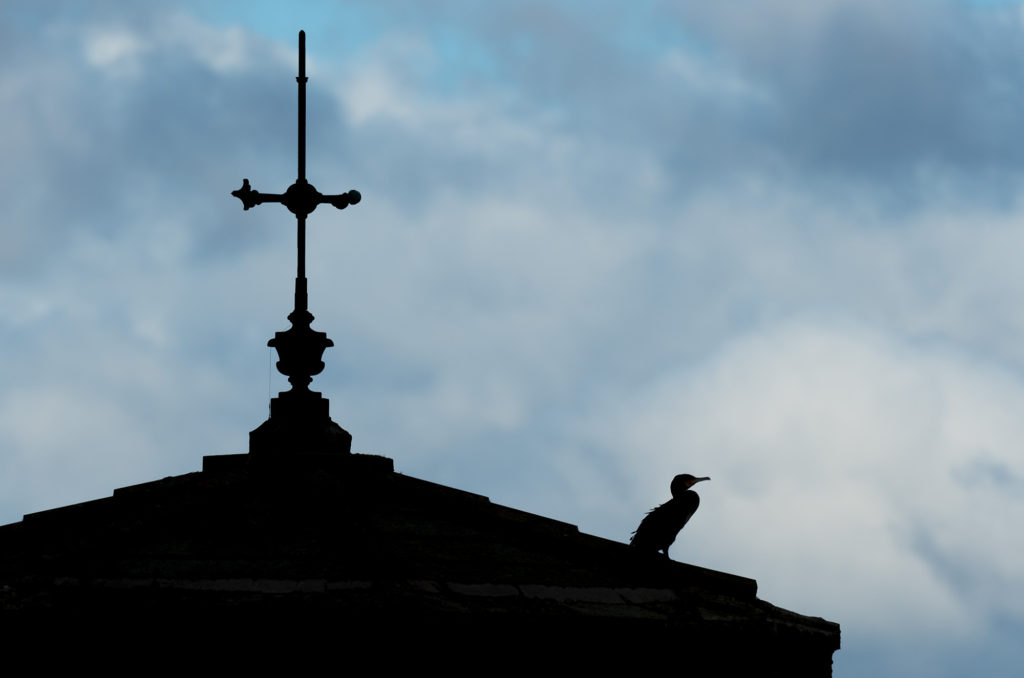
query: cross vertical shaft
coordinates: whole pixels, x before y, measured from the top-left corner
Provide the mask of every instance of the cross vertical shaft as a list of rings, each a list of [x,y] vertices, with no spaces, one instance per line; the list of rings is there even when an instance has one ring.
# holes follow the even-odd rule
[[[297,141],[298,155],[297,181],[306,181],[305,170],[305,147],[306,91],[306,84],[308,79],[305,73],[305,31],[299,31],[299,74],[296,79],[298,83],[298,137]]]
[[[297,175],[296,184],[308,184],[306,180],[306,84],[308,79],[305,72],[305,31],[299,31],[299,73],[296,79],[298,84],[297,158]],[[308,310],[307,282],[305,272],[305,240],[306,222],[305,215],[297,215],[297,248],[298,252],[295,297],[295,310]]]

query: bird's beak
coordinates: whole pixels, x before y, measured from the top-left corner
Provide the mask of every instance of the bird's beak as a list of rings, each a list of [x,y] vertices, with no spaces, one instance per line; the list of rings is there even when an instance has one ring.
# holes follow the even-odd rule
[[[696,483],[701,481],[710,480],[710,477],[699,477],[701,478],[696,478],[692,481],[691,486]]]

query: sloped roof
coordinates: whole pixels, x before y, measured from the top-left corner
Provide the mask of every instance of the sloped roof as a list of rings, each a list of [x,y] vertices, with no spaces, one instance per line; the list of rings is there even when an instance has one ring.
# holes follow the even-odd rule
[[[767,656],[791,656],[812,675],[830,675],[831,655],[839,645],[838,624],[785,611],[756,598],[755,580],[637,553],[626,545],[582,533],[573,525],[492,503],[486,497],[395,473],[390,458],[367,455],[306,456],[288,459],[225,455],[205,458],[203,471],[119,489],[111,497],[27,515],[20,522],[0,527],[0,611],[7,622],[27,626],[100,616],[149,620],[229,621],[253,629],[304,624],[315,618],[340,632],[406,634],[488,638],[531,637],[536,644],[582,629],[589,641],[662,642],[677,648],[719,648],[717,662],[756,662],[762,675],[773,675]],[[801,675],[791,664],[776,675]]]

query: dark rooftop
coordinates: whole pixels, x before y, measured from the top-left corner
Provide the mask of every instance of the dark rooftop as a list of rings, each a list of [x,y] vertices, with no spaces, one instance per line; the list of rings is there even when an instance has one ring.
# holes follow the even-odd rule
[[[755,580],[639,553],[625,544],[581,533],[574,525],[491,503],[486,497],[395,473],[390,458],[359,454],[261,458],[244,455],[205,456],[203,471],[118,489],[111,497],[27,515],[20,522],[0,527],[0,611],[8,627],[45,628],[50,636],[65,623],[79,629],[83,620],[118,619],[164,626],[187,618],[188,623],[263,632],[314,625],[318,630],[406,642],[433,637],[473,638],[475,645],[512,639],[523,650],[574,636],[587,639],[588,647],[603,641],[679,649],[716,648],[714,668],[758,669],[759,675],[830,675],[832,653],[839,647],[839,625],[787,611],[757,599]]]

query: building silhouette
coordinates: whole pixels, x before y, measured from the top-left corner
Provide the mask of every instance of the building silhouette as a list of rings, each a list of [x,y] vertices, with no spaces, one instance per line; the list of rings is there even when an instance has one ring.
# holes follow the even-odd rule
[[[350,453],[351,436],[330,419],[328,401],[308,387],[332,341],[312,328],[307,304],[304,259],[306,217],[321,203],[343,208],[360,202],[358,192],[322,196],[305,178],[304,37],[300,34],[298,180],[282,194],[258,193],[246,179],[235,193],[245,208],[278,201],[297,217],[299,260],[291,328],[272,339],[292,388],[273,399],[270,418],[250,434],[250,453],[204,457],[201,471],[115,490],[110,497],[26,515],[22,521],[0,527],[0,632],[10,655],[78,657],[107,651],[147,662],[229,660],[236,667],[259,667],[265,659],[286,660],[294,667],[309,659],[362,674],[388,667],[444,668],[476,673],[624,668],[665,668],[688,675],[828,676],[840,636],[838,624],[784,610],[758,599],[755,580],[684,564],[580,532],[576,526],[489,502],[486,497],[397,473],[389,457]]]

